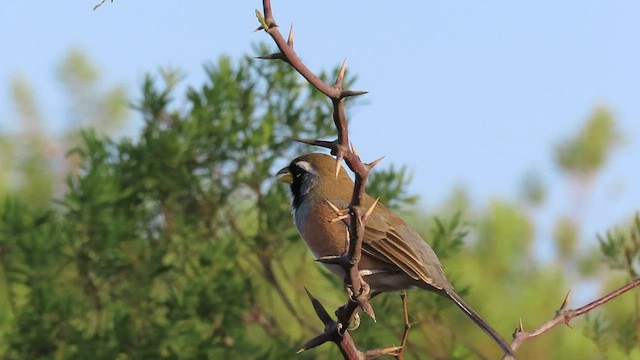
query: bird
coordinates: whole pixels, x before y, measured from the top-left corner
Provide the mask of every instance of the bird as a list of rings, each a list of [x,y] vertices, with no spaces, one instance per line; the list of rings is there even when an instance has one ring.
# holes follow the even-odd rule
[[[516,357],[509,344],[474,310],[455,292],[452,285],[445,275],[442,265],[434,251],[425,240],[398,215],[378,202],[366,220],[359,271],[366,283],[376,292],[391,292],[417,288],[428,290],[449,299],[477,325],[493,339],[507,356]],[[336,171],[336,158],[319,152],[298,156],[276,174],[276,179],[289,185],[292,213],[295,225],[302,238],[316,258],[339,256],[345,252],[345,240],[347,236],[347,227],[342,221],[335,221],[336,215],[333,206],[345,209],[351,200],[354,184],[342,165]],[[344,271],[339,265],[323,263],[330,271],[339,276],[344,277]],[[377,200],[365,193],[362,203],[366,209],[373,205]]]

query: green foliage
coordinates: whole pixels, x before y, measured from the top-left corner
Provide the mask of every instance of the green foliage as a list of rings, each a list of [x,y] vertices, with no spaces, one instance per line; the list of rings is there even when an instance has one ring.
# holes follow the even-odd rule
[[[388,208],[395,210],[399,210],[402,206],[406,206],[411,204],[415,204],[418,198],[416,195],[407,194],[407,185],[412,181],[412,176],[409,172],[406,166],[397,167],[392,164],[387,168],[379,170],[376,168],[367,184],[366,192],[380,198],[380,201],[385,204]]]
[[[525,213],[515,204],[509,203],[504,201],[494,200],[490,205],[479,224],[477,243],[475,245],[480,256],[492,259],[492,266],[495,271],[506,271],[514,266],[514,260],[527,258],[527,254],[533,238],[533,230],[531,221]]]
[[[556,161],[561,170],[575,177],[588,179],[598,171],[605,163],[609,154],[618,143],[620,136],[616,127],[616,121],[613,115],[607,108],[601,107],[595,109],[591,116],[577,135],[566,140],[556,147]]]
[[[51,196],[59,197],[64,187],[64,180],[68,173],[75,173],[79,159],[72,157],[64,158],[64,153],[81,142],[77,126],[90,126],[103,133],[112,133],[123,125],[128,116],[127,95],[122,85],[104,89],[100,82],[100,72],[82,51],[76,50],[71,52],[63,59],[58,67],[59,84],[68,101],[67,128],[51,130],[47,125],[51,122],[38,107],[37,95],[25,75],[17,75],[12,81],[11,87],[13,102],[17,111],[16,128],[9,133],[0,135],[0,165],[3,171],[0,175],[0,201],[9,193],[34,206],[44,209],[49,208]]]
[[[521,195],[524,201],[528,204],[532,206],[541,206],[544,202],[546,198],[546,193],[545,186],[542,180],[538,174],[531,172],[526,175],[521,186]]]
[[[274,183],[273,173],[302,152],[315,151],[287,139],[334,137],[330,103],[283,63],[223,57],[206,67],[207,82],[180,95],[177,91],[181,73],[169,70],[145,78],[135,108],[145,122],[137,138],[116,140],[104,133],[122,123],[70,132],[53,140],[80,144],[68,153],[67,181],[55,204],[50,204],[52,189],[62,187],[49,179],[41,195],[6,197],[12,180],[0,178],[0,359],[228,359],[237,358],[270,359],[292,358],[296,349],[322,329],[306,297],[305,286],[331,311],[345,302],[342,281],[316,264],[292,225],[285,185]],[[527,329],[550,318],[572,282],[563,272],[574,260],[579,224],[559,219],[556,235],[561,249],[562,265],[534,258],[532,250],[535,228],[529,209],[544,205],[544,188],[538,178],[525,180],[524,204],[496,199],[483,208],[474,208],[464,188],[456,189],[436,214],[414,211],[409,220],[437,252],[458,292],[506,338],[522,317]],[[499,348],[448,301],[427,291],[409,291],[410,320],[415,323],[409,337],[406,359],[499,357]],[[594,353],[590,358],[638,356],[638,312],[636,295],[621,300],[587,321],[582,334],[558,328],[519,350],[522,358],[572,358]],[[72,53],[60,67],[60,75],[70,98],[70,118],[75,125],[95,125],[110,118],[120,119],[122,90],[100,91],[98,72],[81,53]],[[361,350],[398,345],[404,326],[399,295],[383,294],[371,300],[379,320],[375,323],[363,316],[361,327],[351,332]],[[640,221],[636,216],[631,232],[611,231],[599,238],[604,259],[614,269],[623,269],[625,280],[638,272]],[[47,178],[51,167],[27,167],[28,149],[36,164],[50,164],[40,147],[49,140],[38,130],[31,133],[33,141],[24,146],[2,135],[0,163],[9,165],[16,176]],[[403,211],[417,199],[405,190],[411,178],[407,168],[392,165],[383,170],[375,169],[367,189],[395,209]],[[16,101],[25,104],[22,119],[35,119],[33,129],[41,129],[41,121],[31,89],[18,84]],[[338,358],[340,354],[334,346],[326,345],[296,356],[302,359]],[[619,286],[619,278],[601,276],[602,291]],[[606,157],[593,155],[589,175],[601,168]],[[579,147],[591,147],[591,135],[577,135]],[[255,53],[270,53],[260,46]]]
[[[461,247],[463,244],[463,240],[468,233],[468,228],[461,223],[461,213],[457,213],[446,223],[438,217],[434,218],[434,223],[430,233],[429,241],[433,249],[440,259],[446,259],[453,256],[455,253],[459,252]]]
[[[558,219],[554,227],[554,238],[560,258],[568,258],[575,253],[576,246],[578,242],[580,233],[579,232],[579,228],[573,219],[565,216]]]
[[[637,278],[640,271],[640,214],[636,214],[632,224],[631,229],[627,232],[617,229],[607,231],[604,236],[600,235],[596,236],[600,245],[600,249],[605,261],[611,268],[625,271],[631,280]]]
[[[290,325],[302,316],[298,312],[308,305],[295,297],[307,280],[292,284],[282,280],[297,273],[283,266],[306,252],[292,227],[285,187],[274,184],[273,171],[302,150],[287,138],[331,135],[330,105],[287,67],[277,63],[256,62],[248,57],[236,63],[223,57],[215,64],[207,67],[208,82],[198,89],[188,89],[185,109],[171,108],[177,76],[175,72],[162,72],[162,83],[148,76],[143,85],[142,98],[136,106],[146,122],[139,139],[114,141],[91,130],[80,133],[82,145],[69,153],[79,160],[76,172],[67,179],[68,192],[58,203],[62,211],[38,211],[16,200],[7,200],[0,218],[0,255],[9,310],[2,323],[7,340],[1,349],[4,358],[103,358],[107,359],[178,358],[282,358],[300,341],[300,327]],[[82,88],[96,79],[80,58],[75,56],[64,71],[79,75],[71,81]],[[394,194],[392,183],[399,180],[387,174],[385,179],[376,181],[379,191]],[[296,265],[308,267],[309,259]],[[288,246],[292,254],[283,255]]]

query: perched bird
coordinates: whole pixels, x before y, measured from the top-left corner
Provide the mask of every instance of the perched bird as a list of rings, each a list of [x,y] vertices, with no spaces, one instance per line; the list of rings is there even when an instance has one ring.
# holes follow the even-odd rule
[[[372,290],[384,292],[397,291],[416,287],[432,291],[453,301],[464,313],[497,342],[505,354],[515,357],[511,348],[454,290],[444,273],[441,263],[432,248],[408,225],[397,214],[378,203],[367,219],[362,247],[362,255],[359,268],[364,280],[369,284]],[[351,198],[354,184],[342,166],[336,179],[335,172],[336,160],[329,155],[313,153],[298,157],[277,173],[278,180],[290,184],[293,217],[296,226],[303,239],[316,257],[335,256],[344,253],[347,228],[341,221],[332,221],[337,215],[328,202],[340,208],[346,208]],[[344,277],[343,269],[339,265],[325,264],[333,273]],[[363,202],[366,209],[376,201],[370,196],[365,194]]]

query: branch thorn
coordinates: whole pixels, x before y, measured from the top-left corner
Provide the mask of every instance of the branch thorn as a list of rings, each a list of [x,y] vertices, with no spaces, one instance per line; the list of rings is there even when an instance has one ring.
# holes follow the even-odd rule
[[[306,287],[304,287],[305,291],[307,294],[310,300],[317,315],[320,319],[325,325],[328,323],[333,321],[331,317],[323,306],[310,292]]]
[[[377,322],[375,314],[373,309],[371,305],[367,299],[366,298],[364,299],[359,301],[360,306],[366,314],[370,316],[374,322]]]
[[[565,324],[566,326],[573,330],[573,328],[571,324],[570,323],[570,319],[566,321]]]
[[[338,153],[338,154],[336,157],[336,162],[335,177],[337,180],[340,170],[340,169],[342,166],[341,162],[342,164],[343,157],[342,153]]]
[[[290,27],[289,35],[288,37],[287,44],[291,47],[293,47],[294,39],[294,27],[293,22]]]
[[[268,60],[285,60],[285,57],[283,53],[279,52],[278,53],[274,53],[266,55],[256,56],[255,58],[259,59]]]
[[[371,169],[381,162],[385,157],[386,156],[383,156],[379,158],[368,164],[367,165],[368,168]]]
[[[399,359],[398,355],[399,355],[403,348],[402,346],[397,346],[395,347],[391,347],[379,349],[369,350],[365,352],[365,359],[372,359],[385,355],[387,355],[395,357]]]
[[[339,265],[340,263],[340,256],[322,256],[324,257],[317,258],[315,261],[325,264],[332,264]]]
[[[366,220],[371,215],[374,210],[374,209],[379,202],[379,199],[381,198],[378,197],[365,213],[363,216],[363,220]]]
[[[296,354],[298,354],[310,349],[314,348],[327,342],[332,341],[330,337],[327,333],[323,333],[305,343],[301,349],[296,352]]]
[[[341,98],[352,97],[366,94],[369,92],[367,91],[361,91],[347,90],[343,90],[342,92],[341,90],[340,96]]]
[[[570,288],[567,293],[559,310],[559,311],[563,311],[567,309],[570,298],[571,292],[571,288]]]
[[[339,71],[338,75],[335,82],[335,86],[340,87],[342,87],[343,81],[345,76],[347,60],[345,59],[342,64]]]
[[[328,200],[325,200],[325,201],[332,209],[337,215],[341,214],[341,210],[338,207]]]
[[[336,148],[337,144],[336,140],[332,141],[321,140],[313,139],[306,139],[290,138],[290,140],[306,144],[325,148],[329,149],[333,152]]]
[[[355,156],[359,158],[359,154],[356,149],[354,144],[352,143],[354,142],[350,142],[351,150]]]

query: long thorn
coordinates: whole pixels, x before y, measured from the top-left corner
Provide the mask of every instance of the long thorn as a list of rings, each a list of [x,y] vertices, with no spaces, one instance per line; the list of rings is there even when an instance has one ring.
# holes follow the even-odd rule
[[[304,289],[308,296],[316,313],[316,314],[319,318],[325,325],[333,321],[333,320],[319,300],[312,295],[309,290],[305,287]]]
[[[337,179],[340,171],[341,165],[342,167],[341,163],[343,159],[343,155],[342,154],[338,154],[336,158],[336,159],[335,178]]]
[[[288,38],[287,43],[291,48],[293,48],[294,38],[294,27],[293,22],[290,27],[290,30]]]
[[[259,59],[268,60],[284,60],[285,58],[283,53],[279,52],[280,53],[274,53],[266,55],[256,56],[255,58]]]
[[[368,164],[367,165],[369,169],[373,168],[374,167],[382,161],[385,157],[386,156],[383,156],[379,158]]]
[[[378,203],[380,198],[378,197],[365,213],[363,216],[363,220],[364,218],[365,220],[371,215],[374,210],[374,209]]]
[[[325,201],[337,215],[340,215],[342,211],[338,207],[328,200],[325,200]]]
[[[360,306],[367,315],[375,322],[377,322],[375,313],[371,305],[368,300],[369,299],[363,298],[365,299],[359,300],[359,304]]]
[[[350,142],[351,148],[351,150],[355,156],[359,158],[359,155],[356,149],[354,144],[352,143],[354,142]]]
[[[332,340],[329,334],[325,332],[321,334],[310,340],[306,343],[303,346],[297,353],[298,354],[302,352],[316,347]]]
[[[313,139],[305,139],[291,138],[292,141],[298,142],[310,145],[322,147],[329,149],[333,151],[335,150],[337,144],[335,140],[334,141],[330,141]]]
[[[561,311],[566,310],[567,307],[570,300],[571,290],[571,288],[570,288],[567,293],[559,310]]]
[[[368,94],[368,91],[362,91],[346,90],[342,90],[340,94],[340,98],[352,97]]]
[[[326,257],[321,257],[316,259],[315,261],[325,264],[334,264],[339,265],[340,263],[340,256],[324,256]]]
[[[335,223],[336,222],[345,220],[350,218],[350,216],[348,215],[341,215],[335,218],[330,220],[331,223]]]
[[[346,70],[346,68],[347,60],[345,59],[342,64],[337,77],[335,83],[336,86],[340,87],[342,86]]]

